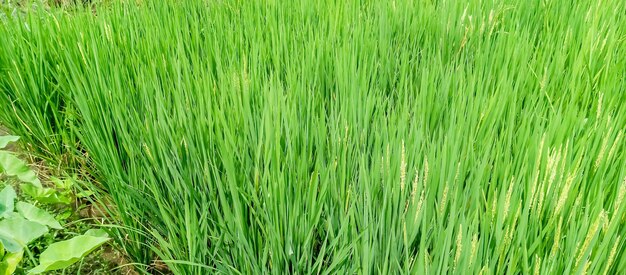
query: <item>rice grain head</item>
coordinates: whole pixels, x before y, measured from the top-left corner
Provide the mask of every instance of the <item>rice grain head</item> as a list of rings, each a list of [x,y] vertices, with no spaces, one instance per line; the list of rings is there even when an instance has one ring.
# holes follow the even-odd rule
[[[419,182],[419,172],[416,168],[415,172],[415,176],[414,179],[412,183],[411,198],[412,203],[415,203],[415,197],[416,195]]]
[[[535,210],[536,213],[534,214],[538,217],[540,217],[542,213],[542,210],[545,197],[545,193],[543,183],[539,185],[539,196],[537,202],[537,207]]]
[[[438,211],[439,215],[442,215],[447,205],[447,197],[449,189],[447,182],[444,188],[442,198],[439,207]]]
[[[556,254],[558,252],[560,243],[562,226],[563,221],[563,217],[561,216],[557,225],[556,231],[555,232],[553,245],[551,249],[550,258],[550,260],[552,260]]]
[[[558,215],[564,206],[565,205],[565,201],[567,200],[571,185],[575,177],[575,174],[571,173],[573,174],[568,175],[565,186],[564,186],[560,196],[559,197],[555,210],[554,215]]]
[[[608,154],[607,159],[610,160],[612,159],[619,144],[621,144],[620,142],[623,134],[623,130],[620,130],[610,149]]]
[[[589,269],[592,262],[590,259],[589,261],[587,261],[583,269],[582,273],[583,275],[587,274]]]
[[[601,164],[604,158],[605,153],[608,142],[609,136],[607,135],[604,139],[601,146],[600,151],[595,162],[594,166],[594,170],[597,170]],[[609,133],[612,131],[612,128],[610,128]]]
[[[417,222],[417,218],[421,212],[422,210],[423,204],[425,197],[425,189],[423,189],[421,193],[420,198],[417,204],[416,211],[415,210],[414,222]]]
[[[606,214],[605,210],[602,210],[595,221],[590,228],[582,245],[582,246],[579,251],[578,257],[576,258],[575,269],[578,269],[585,254],[591,242],[596,235],[597,232],[602,223],[604,223],[606,219]]]
[[[532,274],[537,275],[541,274],[540,273],[541,267],[541,261],[542,263],[541,257],[535,254],[535,258],[534,273]]]
[[[617,249],[619,245],[621,240],[621,236],[618,236],[616,240],[615,240],[612,248],[609,254],[609,258],[608,259],[604,270],[603,275],[607,275],[609,271],[617,253]]]
[[[405,187],[406,173],[406,169],[407,163],[406,165],[405,147],[404,140],[402,140],[401,150],[401,154],[400,177],[400,181],[401,191],[404,192]]]
[[[481,269],[479,272],[479,275],[486,274],[491,274],[489,266],[489,265],[488,261]]]
[[[515,178],[512,178],[510,182],[510,184],[506,194],[504,205],[504,219],[506,219],[508,215],[510,208],[510,203],[512,195],[513,187],[515,180]]]
[[[474,234],[472,237],[471,243],[470,258],[469,266],[471,267],[473,264],[476,257],[478,242],[478,234]]]
[[[456,251],[453,264],[455,271],[457,266],[457,265],[460,258],[463,247],[462,245],[463,241],[463,237],[462,224],[459,224],[459,231],[457,235],[456,242]]]
[[[619,189],[616,200],[615,200],[613,212],[613,217],[611,218],[615,218],[615,214],[616,216],[626,195],[626,177],[625,177]]]

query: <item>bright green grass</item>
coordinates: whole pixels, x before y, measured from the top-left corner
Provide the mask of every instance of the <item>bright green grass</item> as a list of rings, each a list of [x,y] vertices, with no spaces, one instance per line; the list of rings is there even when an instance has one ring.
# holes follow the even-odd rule
[[[116,207],[116,222],[123,227],[117,239],[135,261],[144,265],[161,258],[175,274],[238,273],[337,273],[341,274],[414,273],[573,273],[616,274],[626,272],[626,147],[626,2],[619,0],[587,1],[414,1],[198,1],[194,4],[164,4],[160,1],[103,6],[93,12],[38,11],[0,25],[0,122],[41,150],[41,156],[53,160],[68,153],[78,159],[90,158],[91,174],[110,195]]]

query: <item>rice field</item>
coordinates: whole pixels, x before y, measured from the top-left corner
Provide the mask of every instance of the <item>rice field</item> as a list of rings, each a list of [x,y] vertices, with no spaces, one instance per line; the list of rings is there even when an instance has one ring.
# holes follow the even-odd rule
[[[0,124],[19,137],[35,157],[68,173],[81,175],[110,214],[108,231],[139,273],[212,274],[626,274],[626,136],[626,2],[621,0],[581,1],[446,0],[344,1],[297,0],[143,1],[109,1],[86,8],[41,7],[17,12],[5,11],[0,20]],[[167,266],[164,272],[150,268],[156,262]]]

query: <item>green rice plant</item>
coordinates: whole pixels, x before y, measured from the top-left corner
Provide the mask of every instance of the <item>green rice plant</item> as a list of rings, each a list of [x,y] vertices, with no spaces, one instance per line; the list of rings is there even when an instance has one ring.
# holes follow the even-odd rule
[[[454,273],[602,273],[609,274],[626,272],[624,256],[626,174],[623,135],[626,119],[626,17],[626,4],[616,0],[597,2],[536,1],[357,1],[230,1],[112,3],[92,11],[33,13],[22,20],[11,20],[0,29],[3,65],[19,61],[32,66],[41,81],[18,82],[23,68],[6,66],[1,96],[24,102],[24,108],[49,105],[36,103],[38,95],[49,95],[64,106],[50,105],[50,111],[71,126],[63,145],[75,135],[86,154],[71,153],[90,162],[89,173],[104,191],[101,195],[112,201],[111,216],[119,224],[116,239],[145,272],[164,262],[174,274],[239,273]],[[5,112],[0,121],[12,128],[20,116]],[[50,116],[32,115],[30,124],[49,123]],[[33,131],[34,138],[47,141],[55,136]],[[53,78],[54,88],[39,85]]]
[[[0,40],[3,46],[0,50],[0,91],[0,118],[2,125],[21,137],[31,147],[27,149],[40,158],[48,161],[49,165],[64,167],[73,165],[72,152],[77,146],[77,140],[72,129],[75,118],[75,112],[72,105],[67,103],[67,97],[63,94],[64,90],[58,85],[55,67],[62,52],[51,50],[57,47],[58,40],[51,39],[49,35],[57,26],[53,17],[40,7],[38,13],[22,15],[14,10],[12,14],[6,13],[6,19],[12,23],[3,22],[0,26],[4,33]],[[8,28],[11,23],[21,26],[20,28]],[[30,23],[41,20],[47,22]]]

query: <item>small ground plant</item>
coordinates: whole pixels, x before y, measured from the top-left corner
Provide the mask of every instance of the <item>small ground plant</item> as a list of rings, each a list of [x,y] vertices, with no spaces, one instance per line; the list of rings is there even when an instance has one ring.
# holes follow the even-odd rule
[[[0,194],[0,274],[12,274],[21,266],[23,261],[29,261],[39,264],[28,270],[27,274],[38,274],[56,270],[64,269],[77,262],[109,240],[107,233],[99,229],[89,230],[83,234],[67,240],[50,242],[37,256],[29,247],[52,230],[62,230],[63,228],[58,218],[49,212],[35,205],[20,199],[12,185],[0,180],[0,186],[4,186]],[[18,137],[8,136],[0,136],[0,178],[15,178],[18,186],[34,200],[45,204],[69,203],[68,193],[62,189],[50,188],[44,188],[36,175],[26,164],[11,152],[2,150],[11,142],[17,141]],[[38,260],[34,259],[38,256]]]

